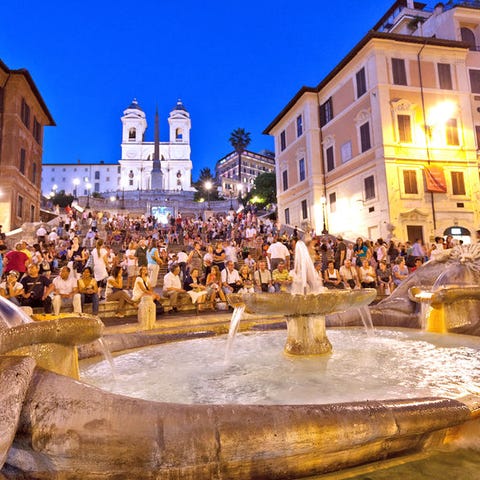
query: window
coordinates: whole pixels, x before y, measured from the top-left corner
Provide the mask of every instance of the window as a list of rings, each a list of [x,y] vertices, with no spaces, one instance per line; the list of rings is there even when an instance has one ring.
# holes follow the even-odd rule
[[[101,179],[100,178],[100,171],[95,171],[94,175],[94,179],[97,180]]]
[[[441,89],[452,90],[453,88],[451,72],[451,68],[450,64],[439,63],[437,66],[439,81],[439,85]]]
[[[365,152],[371,148],[370,129],[369,122],[367,122],[360,126],[361,152]]]
[[[285,192],[288,188],[288,171],[286,170],[285,169],[282,173],[282,181],[283,189]]]
[[[412,143],[411,115],[398,114],[397,117],[398,128],[399,140],[402,143]]]
[[[24,98],[22,98],[21,111],[21,117],[22,121],[27,128],[30,128],[30,108],[26,102]]]
[[[463,172],[451,172],[452,187],[452,191],[453,195],[465,195],[466,193],[464,180],[464,176]]]
[[[469,49],[475,51],[476,49],[476,40],[474,32],[468,28],[464,27],[463,26],[460,30],[461,36],[462,41],[467,43],[468,45],[469,43]]]
[[[404,59],[392,58],[392,67],[393,79],[393,83],[397,85],[407,85],[407,79]]]
[[[182,141],[183,139],[183,132],[181,128],[177,128],[175,132],[175,135],[176,141]]]
[[[289,208],[286,208],[284,212],[285,220],[285,224],[290,224],[290,219]]]
[[[32,164],[32,183],[36,184],[37,170],[37,165],[34,161]]]
[[[335,193],[330,193],[329,196],[330,212],[333,213],[336,211],[336,193],[334,192]]]
[[[375,198],[375,188],[374,175],[367,177],[364,180],[365,196],[365,200],[371,200]]]
[[[303,120],[302,115],[299,115],[296,120],[297,136],[298,137],[300,137],[303,133]]]
[[[106,182],[110,182],[110,177],[106,177]]]
[[[472,94],[473,93],[480,93],[480,70],[474,70],[470,69],[469,72],[471,87]]]
[[[95,184],[94,182],[94,191],[98,193],[99,191],[100,193],[100,185],[97,181]]]
[[[335,168],[334,155],[334,149],[333,145],[326,149],[326,162],[327,170],[328,172],[333,170]]]
[[[416,172],[415,170],[404,170],[403,173],[404,186],[404,190],[406,194],[418,194],[418,189],[417,185]]]
[[[34,116],[33,127],[33,135],[35,139],[38,144],[41,144],[42,134],[42,126]]]
[[[129,129],[129,141],[132,141],[136,139],[136,129],[133,127]]]
[[[23,218],[23,205],[24,199],[23,197],[19,195],[17,198],[17,217],[22,218]]]
[[[459,145],[459,140],[457,122],[456,118],[452,118],[446,121],[446,141],[447,145],[449,145],[454,146]]]
[[[352,158],[352,145],[351,141],[348,141],[341,145],[341,155],[342,163],[346,163],[348,161]]]
[[[305,167],[305,161],[303,158],[299,160],[299,180],[300,182],[305,180],[306,176]]]
[[[280,135],[280,147],[281,151],[284,151],[286,148],[286,134],[285,130],[283,130]]]
[[[22,148],[21,150],[20,148],[20,158],[19,169],[20,173],[25,174],[26,156],[26,150]]]
[[[302,215],[302,219],[304,219],[308,218],[308,213],[307,202],[306,200],[302,200],[301,205]]]
[[[326,102],[320,105],[320,126],[322,127],[332,120],[333,118],[333,107],[332,98],[330,97]]]
[[[356,73],[356,80],[357,98],[359,98],[366,93],[367,88],[366,83],[365,67],[361,69],[361,70]]]

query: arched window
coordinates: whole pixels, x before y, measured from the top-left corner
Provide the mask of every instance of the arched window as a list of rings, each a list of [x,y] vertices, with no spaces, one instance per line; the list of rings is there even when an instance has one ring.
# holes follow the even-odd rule
[[[129,140],[135,140],[136,138],[136,128],[132,127],[131,129],[130,127],[129,134]]]
[[[181,128],[177,128],[175,132],[175,137],[176,141],[180,141],[183,140],[183,132]]]
[[[475,51],[476,49],[476,40],[474,32],[470,29],[462,26],[461,31],[461,35],[462,41],[467,43],[468,45],[469,43],[469,49]]]

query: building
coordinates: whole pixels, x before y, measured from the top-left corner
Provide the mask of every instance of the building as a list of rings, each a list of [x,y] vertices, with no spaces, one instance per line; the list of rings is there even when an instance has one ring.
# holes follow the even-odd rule
[[[215,173],[221,195],[227,198],[238,197],[240,193],[250,191],[253,186],[256,177],[263,173],[275,171],[275,158],[273,152],[256,153],[246,150],[241,154],[242,176],[241,174],[242,182],[239,181],[239,155],[235,150],[217,161],[215,168]]]
[[[135,99],[121,117],[122,130],[121,159],[117,162],[83,163],[79,160],[74,164],[45,164],[43,168],[42,191],[47,196],[63,190],[68,194],[72,194],[76,197],[89,195],[95,192],[104,195],[135,190],[139,192],[154,190],[173,193],[195,191],[191,185],[190,134],[191,123],[189,114],[179,99],[168,119],[170,127],[170,142],[159,142],[159,120],[157,111],[155,119],[155,140],[149,143],[144,140],[147,127],[146,115]]]
[[[122,156],[120,161],[121,171],[121,188],[127,190],[149,190],[153,189],[167,191],[194,191],[191,182],[191,173],[192,169],[190,139],[191,122],[189,114],[181,100],[178,100],[176,105],[170,113],[168,118],[169,128],[169,142],[159,142],[158,111],[155,120],[155,142],[144,142],[145,133],[147,126],[146,116],[135,99],[125,111],[121,120],[123,125],[121,150]]]
[[[451,2],[428,10],[425,4],[411,0],[400,0],[395,2],[377,24],[316,87],[302,87],[264,131],[275,137],[279,217],[282,222],[312,227],[318,232],[341,233],[350,238],[360,235],[374,240],[379,237],[414,241],[418,237],[429,243],[437,235],[452,234],[467,241],[480,224],[479,200],[480,74],[480,40],[480,10],[477,2]]]
[[[0,165],[2,173],[0,180],[0,223],[3,227],[3,231],[8,231],[20,227],[23,223],[39,221],[40,217],[40,208],[42,163],[44,126],[55,126],[55,123],[29,72],[25,69],[10,70],[4,63],[0,61]]]

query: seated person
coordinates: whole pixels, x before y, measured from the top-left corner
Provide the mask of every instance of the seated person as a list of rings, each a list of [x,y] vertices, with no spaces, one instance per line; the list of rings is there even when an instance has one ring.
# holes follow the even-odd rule
[[[245,263],[241,267],[239,271],[240,281],[241,279],[242,285],[238,291],[238,293],[254,293],[253,280],[253,276],[248,265]]]
[[[394,288],[394,285],[390,268],[384,260],[379,262],[377,270],[377,278],[379,289],[379,293],[382,295],[390,295]]]
[[[115,316],[120,318],[125,316],[125,304],[133,305],[137,304],[133,300],[123,288],[123,272],[121,267],[117,265],[118,266],[113,267],[111,274],[107,279],[106,292],[106,301],[118,301],[118,307]],[[147,269],[148,272],[148,266]]]
[[[221,272],[221,276],[222,286],[223,292],[227,295],[232,293],[236,293],[242,286],[242,282],[240,278],[239,272],[234,268],[234,262],[230,260],[226,262],[226,267]]]
[[[271,272],[266,268],[266,261],[261,259],[258,263],[258,269],[254,273],[254,287],[256,292],[270,292],[274,291],[273,283],[272,278]]]
[[[338,270],[334,268],[334,260],[329,260],[327,268],[324,273],[324,286],[330,289],[343,289],[344,287],[340,274]]]
[[[286,292],[290,286],[292,282],[292,278],[290,275],[288,270],[286,269],[285,262],[280,261],[277,266],[277,267],[272,273],[273,284],[276,292]]]
[[[53,290],[52,281],[45,275],[39,275],[39,264],[30,263],[27,268],[27,274],[22,278],[21,283],[23,286],[23,295],[19,299],[22,306],[28,306],[33,308],[38,307],[43,307],[44,313],[49,314],[52,312],[52,301],[50,294]]]
[[[341,267],[340,266],[339,272],[343,282],[346,287],[352,289],[356,288],[360,288],[360,284],[356,267],[352,265],[351,259],[346,259]]]
[[[170,270],[164,277],[163,288],[163,294],[169,298],[172,311],[178,311],[178,306],[181,300],[186,297],[190,298],[184,288],[182,288],[182,282],[180,276],[180,266],[175,263],[171,265]]]
[[[207,292],[209,296],[209,301],[214,302],[217,300],[217,295],[222,302],[226,302],[226,298],[224,293],[221,287],[221,274],[219,269],[217,265],[212,265],[210,270],[206,277],[206,284]]]
[[[0,283],[0,295],[5,298],[6,298],[17,306],[21,306],[20,298],[23,294],[24,290],[23,286],[19,281],[18,283],[19,273],[15,270],[11,270],[7,273],[6,280]]]
[[[194,305],[197,301],[204,304],[207,293],[208,293],[206,287],[200,283],[199,272],[199,268],[192,268],[190,272],[187,275],[184,281],[184,288],[191,298]]]
[[[69,274],[72,272],[68,266],[65,266],[60,269],[60,274],[52,281],[54,295],[53,298],[53,306],[54,314],[58,316],[62,307],[69,305],[73,305],[73,313],[82,313],[81,304],[81,297],[78,291],[77,280]]]
[[[82,272],[82,276],[78,280],[78,290],[81,296],[81,301],[82,311],[83,311],[85,303],[92,303],[92,315],[98,315],[99,303],[98,289],[98,285],[95,279],[92,275],[92,271],[90,267],[85,267]]]
[[[370,264],[369,259],[362,259],[362,265],[359,269],[359,277],[362,288],[376,288],[376,276],[375,269]]]
[[[152,301],[160,300],[160,296],[151,288],[149,281],[148,270],[147,266],[141,266],[139,269],[139,274],[135,280],[134,287],[132,293],[132,300],[135,302],[139,302],[145,297],[150,297]]]

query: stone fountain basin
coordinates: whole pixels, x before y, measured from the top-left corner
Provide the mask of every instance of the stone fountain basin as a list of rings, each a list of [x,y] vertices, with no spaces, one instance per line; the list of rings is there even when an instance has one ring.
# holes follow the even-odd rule
[[[228,295],[228,300],[230,304],[234,306],[245,305],[247,313],[266,314],[270,314],[275,313],[289,316],[304,315],[324,315],[341,312],[351,308],[366,306],[374,300],[377,294],[376,289],[368,289],[350,290],[327,290],[318,294],[296,295],[285,292],[273,293],[237,294],[232,294]]]

